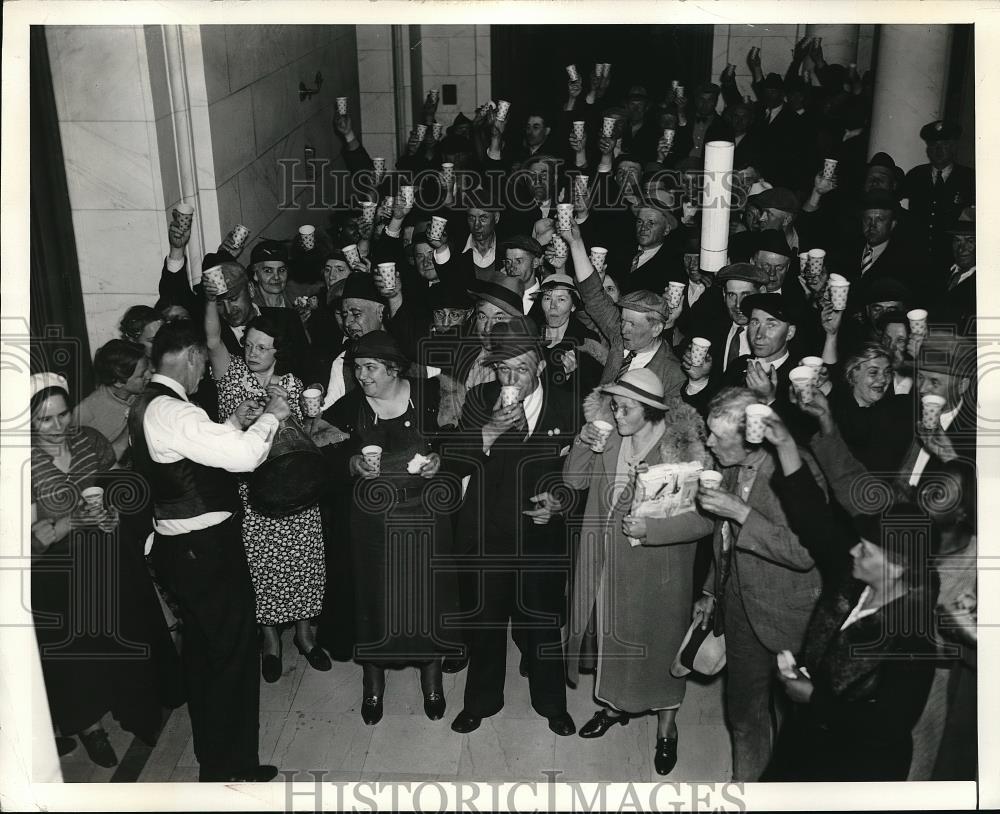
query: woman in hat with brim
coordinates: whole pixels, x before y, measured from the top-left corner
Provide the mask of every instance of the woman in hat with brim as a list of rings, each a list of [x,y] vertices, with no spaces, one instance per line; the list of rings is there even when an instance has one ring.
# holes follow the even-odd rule
[[[576,314],[582,303],[574,282],[567,274],[555,273],[542,280],[539,291],[534,294],[543,320],[542,346],[546,365],[547,381],[559,387],[577,387],[580,394],[588,393],[599,383],[607,351],[598,334],[585,327]]]
[[[824,588],[812,616],[801,653],[791,654],[798,662],[779,667],[779,678],[794,708],[779,737],[771,763],[761,781],[901,781],[907,779],[913,751],[912,730],[924,711],[935,670],[935,639],[933,609],[939,581],[931,564],[930,531],[913,525],[913,516],[924,514],[916,505],[900,505],[885,513],[856,516],[851,524],[838,515],[804,465],[795,441],[776,412],[765,418],[765,439],[776,448],[782,472],[773,479],[790,526],[815,559],[824,577]],[[907,533],[887,528],[896,514]],[[802,408],[814,416],[822,412],[816,401]]]
[[[432,566],[432,560],[451,556],[451,514],[461,497],[460,484],[440,473],[441,459],[435,450],[439,389],[437,379],[411,379],[402,375],[410,363],[390,333],[375,330],[360,337],[352,350],[353,370],[359,385],[332,405],[323,417],[352,436],[343,447],[349,473],[356,480],[350,512],[350,537],[355,572],[356,626],[355,658],[363,667],[362,717],[366,724],[376,725],[382,717],[386,666],[419,665],[425,713],[432,720],[439,720],[445,713],[441,659],[447,646],[448,636],[441,623],[458,609],[455,577]],[[367,447],[380,447],[377,465],[363,454]]]
[[[631,717],[656,712],[658,720],[654,767],[660,775],[668,774],[676,763],[678,736],[675,717],[685,694],[685,680],[672,677],[669,670],[690,624],[696,542],[712,531],[713,522],[695,510],[666,519],[631,517],[634,474],[644,464],[700,462],[708,468],[711,459],[705,447],[705,426],[695,410],[678,399],[663,400],[663,386],[654,372],[644,368],[627,372],[619,381],[594,391],[583,404],[587,423],[571,447],[563,472],[564,481],[574,489],[589,488],[582,534],[576,560],[567,646],[568,676],[573,685],[580,679],[581,647],[592,630],[596,638],[596,674],[594,696],[602,707],[580,731],[581,738],[600,738],[615,723],[627,724]],[[601,437],[594,423],[600,419],[614,424],[601,453],[592,450]]]
[[[51,718],[61,735],[60,752],[72,750],[74,744],[68,736],[79,735],[92,761],[106,768],[119,762],[101,721],[109,710],[125,730],[134,733],[151,746],[155,746],[163,712],[156,688],[167,689],[167,667],[178,669],[176,654],[146,569],[137,550],[123,544],[115,503],[121,504],[135,484],[117,490],[105,474],[116,465],[112,445],[94,428],[72,426],[68,382],[56,373],[41,373],[30,376],[32,554],[31,603]],[[97,484],[105,488],[103,507],[93,508],[82,493]],[[96,630],[92,621],[103,619]],[[180,701],[162,699],[173,706]]]

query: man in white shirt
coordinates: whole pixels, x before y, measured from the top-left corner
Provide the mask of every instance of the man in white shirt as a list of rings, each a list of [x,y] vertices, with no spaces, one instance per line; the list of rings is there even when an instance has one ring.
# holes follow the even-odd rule
[[[351,366],[347,364],[350,348],[355,340],[367,333],[384,328],[383,322],[385,307],[384,301],[377,292],[370,274],[354,273],[348,277],[344,289],[344,294],[341,306],[345,333],[347,337],[345,350],[338,355],[333,361],[322,407],[324,411],[354,387],[355,382]]]
[[[522,298],[522,314],[528,314],[535,302],[533,295],[539,290],[538,271],[541,267],[544,250],[539,241],[525,235],[515,235],[502,242],[497,249],[502,260],[502,267],[506,276],[513,282],[515,291]]]
[[[469,236],[458,257],[454,257],[449,245],[447,232],[443,233],[439,238],[433,239],[428,236],[427,242],[433,249],[432,260],[437,269],[437,276],[442,280],[449,280],[458,285],[469,285],[475,279],[495,281],[502,271],[496,268],[496,226],[500,219],[500,212],[498,208],[485,208],[470,205],[466,214]]]
[[[195,752],[200,764],[200,780],[209,782],[252,781],[265,782],[276,776],[277,768],[258,764],[259,707],[259,659],[256,641],[256,605],[242,541],[237,481],[231,473],[253,471],[267,456],[279,422],[291,413],[285,398],[273,396],[263,409],[253,401],[245,400],[227,422],[215,423],[186,397],[198,387],[208,356],[199,330],[190,320],[165,324],[153,339],[152,360],[156,371],[143,394],[138,397],[129,416],[129,430],[135,470],[151,485],[155,536],[152,555],[156,573],[177,599],[184,624],[184,663]]]

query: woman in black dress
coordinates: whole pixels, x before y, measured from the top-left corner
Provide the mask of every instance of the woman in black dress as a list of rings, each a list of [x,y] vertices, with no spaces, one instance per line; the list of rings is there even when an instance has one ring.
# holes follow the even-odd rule
[[[124,728],[154,746],[163,716],[157,689],[162,679],[153,665],[172,645],[139,552],[119,532],[114,502],[125,502],[124,510],[138,502],[138,493],[127,494],[101,476],[115,465],[115,454],[109,442],[94,428],[71,426],[68,387],[65,378],[49,372],[31,376],[32,609],[52,722],[63,736],[79,735],[92,761],[107,768],[118,764],[116,755],[100,722],[109,710]],[[85,493],[102,482],[108,494],[92,497]],[[124,491],[136,487],[125,482]]]
[[[438,386],[435,379],[407,379],[400,374],[409,364],[393,338],[382,330],[360,336],[352,352],[354,372],[359,385],[328,409],[323,418],[352,436],[344,445],[350,473],[355,479],[350,515],[350,534],[355,576],[356,616],[355,659],[364,666],[362,718],[372,726],[382,719],[386,666],[419,665],[425,712],[431,720],[441,719],[445,711],[442,681],[442,657],[459,653],[449,642],[447,617],[458,612],[455,576],[447,567],[452,548],[450,514],[460,501],[460,480],[440,473],[441,457],[433,450],[437,428]],[[376,465],[361,452],[371,445],[382,449]]]

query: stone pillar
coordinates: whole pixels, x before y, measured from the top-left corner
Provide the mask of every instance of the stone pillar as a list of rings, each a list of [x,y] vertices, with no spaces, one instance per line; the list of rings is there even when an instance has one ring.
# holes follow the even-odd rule
[[[821,37],[824,60],[829,64],[840,64],[846,66],[858,62],[859,25],[829,24],[807,24],[806,29],[806,37]]]
[[[951,25],[881,25],[878,46],[870,141],[868,155],[885,150],[905,172],[927,161],[923,142],[919,136],[920,128],[925,124],[939,118],[943,111],[948,78],[952,33]]]

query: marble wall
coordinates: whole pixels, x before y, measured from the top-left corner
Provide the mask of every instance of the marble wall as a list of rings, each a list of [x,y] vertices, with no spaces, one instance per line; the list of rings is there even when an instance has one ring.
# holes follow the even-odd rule
[[[420,25],[417,39],[422,69],[423,94],[434,87],[439,89],[445,84],[455,84],[457,88],[457,104],[445,105],[442,99],[438,109],[437,120],[446,126],[450,125],[460,111],[472,119],[476,108],[491,98],[491,54],[489,25]]]
[[[154,302],[160,265],[167,246],[164,194],[159,163],[160,140],[157,130],[144,33],[142,26],[45,26],[78,256],[90,347],[93,351],[117,334],[117,324],[128,305]]]
[[[392,31],[394,27],[389,25],[361,25],[356,27],[358,74],[358,80],[361,106],[365,113],[364,131],[360,135],[364,145],[371,156],[385,157],[388,170],[394,169],[398,150],[398,131],[396,101]]]

